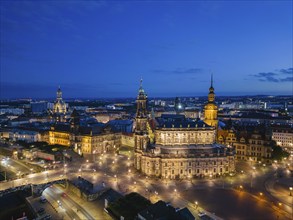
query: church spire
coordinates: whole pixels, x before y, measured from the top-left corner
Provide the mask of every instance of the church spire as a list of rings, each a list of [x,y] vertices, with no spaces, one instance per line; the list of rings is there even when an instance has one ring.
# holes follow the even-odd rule
[[[141,76],[140,83],[140,89],[142,89],[142,84],[143,80]]]
[[[217,128],[218,123],[217,116],[218,109],[216,104],[215,103],[215,95],[213,85],[213,74],[211,74],[211,84],[209,90],[208,99],[208,103],[205,105],[204,110],[204,122],[209,125]]]
[[[142,86],[142,82],[143,80],[141,77],[140,82],[140,84],[138,96],[138,99],[147,99],[147,95],[144,90]]]
[[[60,84],[57,91],[57,100],[60,100],[58,101],[62,100],[62,92],[60,86]]]

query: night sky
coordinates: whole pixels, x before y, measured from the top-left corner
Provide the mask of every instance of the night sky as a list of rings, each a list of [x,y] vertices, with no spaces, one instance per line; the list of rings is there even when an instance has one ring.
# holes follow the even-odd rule
[[[216,95],[251,95],[256,94],[279,95],[292,94],[293,89],[292,56],[292,1],[162,1],[53,1],[1,1],[0,2],[1,10],[1,78],[0,99],[11,98],[44,98],[55,97],[56,91],[60,84],[64,98],[136,97],[140,79],[143,78],[143,85],[149,97],[196,96],[207,95],[212,72],[214,77],[214,84]]]

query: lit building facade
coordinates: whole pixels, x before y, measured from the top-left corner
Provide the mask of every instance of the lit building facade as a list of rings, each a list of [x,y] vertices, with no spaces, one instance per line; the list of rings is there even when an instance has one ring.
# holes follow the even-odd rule
[[[54,101],[53,111],[54,113],[61,114],[65,114],[67,111],[67,104],[63,101],[62,96],[62,92],[60,86],[57,91],[57,98],[55,102]]]
[[[286,126],[276,126],[272,128],[272,140],[276,141],[277,145],[278,145],[284,148],[293,148],[293,128],[289,126],[285,127]]]
[[[235,172],[234,153],[232,149],[215,142],[216,134],[216,128],[207,124],[202,121],[187,118],[183,115],[178,114],[168,115],[163,115],[155,120],[155,128],[151,129],[151,122],[148,117],[147,110],[147,96],[141,85],[137,99],[137,105],[135,135],[134,164],[136,169],[149,176],[152,176],[169,179],[184,179],[207,176],[217,176]],[[216,117],[212,116],[211,120],[216,120]],[[212,121],[215,126],[217,122]]]
[[[218,142],[232,147],[235,149],[235,160],[242,160],[254,162],[259,162],[259,161],[267,163],[271,162],[272,150],[270,143],[270,137],[264,133],[259,131],[256,128],[253,132],[243,131],[238,131],[231,129],[227,130],[218,130]]]
[[[215,103],[215,95],[213,85],[213,78],[211,78],[211,85],[209,89],[208,99],[208,103],[205,105],[204,110],[204,122],[209,125],[215,127],[217,130],[218,124],[218,120],[217,116],[218,112],[218,108],[216,104]]]
[[[272,129],[272,140],[276,141],[276,144],[280,146],[285,150],[291,154],[289,155],[293,155],[293,127],[289,126],[274,126]]]
[[[71,115],[71,120],[70,124],[61,123],[57,123],[53,126],[51,128],[49,132],[49,144],[57,144],[65,146],[74,148],[74,150],[80,154],[97,154],[105,152],[111,152],[118,151],[121,145],[121,133],[114,130],[112,126],[108,125],[101,124],[97,126],[88,127],[80,126],[79,115],[75,109]]]

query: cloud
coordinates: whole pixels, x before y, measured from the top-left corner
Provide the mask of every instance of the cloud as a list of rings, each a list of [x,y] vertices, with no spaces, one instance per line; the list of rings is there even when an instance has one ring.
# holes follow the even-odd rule
[[[282,82],[293,82],[293,77],[287,77],[279,80]]]
[[[172,74],[176,75],[193,74],[198,74],[203,72],[203,69],[199,68],[178,68],[174,70],[161,70],[159,69],[151,71],[158,74]]]
[[[266,72],[262,72],[254,75],[252,76],[259,77],[272,77],[278,74],[271,72],[264,73]]]
[[[283,82],[291,82],[293,81],[293,77],[287,77],[283,78],[285,74],[286,75],[288,74],[292,75],[293,73],[293,68],[289,68],[285,69],[279,69],[274,72],[262,72],[255,74],[249,75],[256,78],[260,81],[263,82],[276,82],[274,83]]]
[[[286,69],[280,69],[279,72],[285,74],[293,74],[293,68],[290,68]]]

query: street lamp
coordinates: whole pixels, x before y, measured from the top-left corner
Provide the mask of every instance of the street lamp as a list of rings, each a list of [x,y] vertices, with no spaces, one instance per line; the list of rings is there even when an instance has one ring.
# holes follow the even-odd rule
[[[199,208],[198,207],[198,203],[199,202],[195,201],[195,209]]]
[[[289,187],[290,193],[289,195],[292,196],[292,193],[293,187]]]
[[[253,167],[251,175],[251,189],[252,187],[253,175],[256,168],[254,167]]]
[[[95,162],[95,155],[96,151],[94,149],[93,154],[93,162]]]

